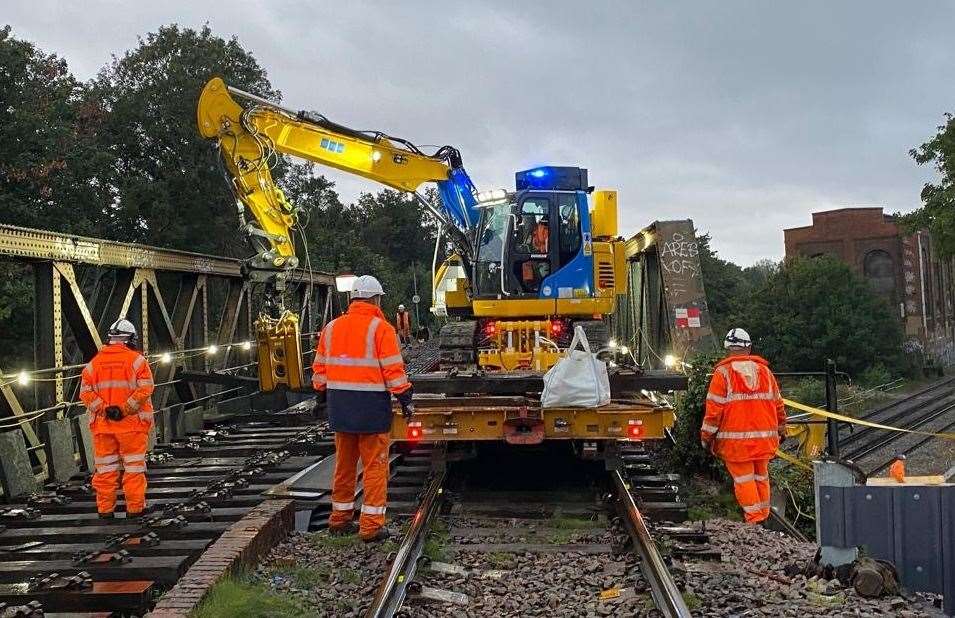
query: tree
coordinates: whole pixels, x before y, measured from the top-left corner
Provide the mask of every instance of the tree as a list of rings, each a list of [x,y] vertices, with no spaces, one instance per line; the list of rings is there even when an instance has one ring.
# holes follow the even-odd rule
[[[852,272],[847,265],[833,258],[827,256],[816,258],[796,258],[788,261],[738,305],[732,318],[734,323],[745,324],[754,340],[756,352],[768,358],[776,369],[801,371],[820,370],[828,357],[834,359],[840,369],[856,374],[878,364],[893,366],[900,359],[902,334],[899,323],[887,303],[870,289],[866,282]]]
[[[925,184],[921,193],[922,207],[911,213],[902,216],[902,222],[910,232],[926,228],[931,232],[934,246],[943,257],[955,255],[955,117],[951,114],[946,114],[946,123],[938,127],[938,133],[929,141],[910,151],[910,155],[921,165],[932,163],[941,176],[939,182]]]
[[[96,176],[93,170],[98,158],[89,133],[90,116],[81,100],[82,86],[69,72],[66,62],[55,55],[42,52],[31,43],[13,38],[9,25],[0,29],[0,211],[4,223],[39,228],[48,228],[88,235],[99,233],[107,226],[104,205],[109,191],[93,181]]]
[[[738,265],[719,258],[716,251],[710,247],[711,237],[709,233],[697,234],[697,241],[702,273],[709,311],[714,330],[719,337],[730,328],[729,319],[734,310],[737,303],[746,290],[745,282],[742,269]]]
[[[111,207],[116,226],[114,235],[122,240],[190,250],[247,257],[251,252],[237,228],[235,204],[211,144],[200,137],[195,126],[196,108],[201,89],[212,76],[221,76],[228,83],[271,100],[280,100],[280,93],[271,87],[265,71],[250,53],[243,49],[235,37],[228,40],[215,36],[207,25],[198,30],[168,24],[140,39],[138,47],[111,61],[88,86],[85,102],[102,118],[96,141],[101,152],[110,153],[106,182],[115,193]],[[273,174],[279,180],[284,173],[284,163]]]

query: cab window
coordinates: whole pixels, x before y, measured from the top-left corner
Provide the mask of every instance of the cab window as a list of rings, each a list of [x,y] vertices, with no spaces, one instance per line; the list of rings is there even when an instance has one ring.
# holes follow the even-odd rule
[[[580,224],[576,194],[559,194],[558,199],[559,233],[559,243],[558,248],[559,256],[559,265],[563,266],[572,260],[580,250],[581,242]]]

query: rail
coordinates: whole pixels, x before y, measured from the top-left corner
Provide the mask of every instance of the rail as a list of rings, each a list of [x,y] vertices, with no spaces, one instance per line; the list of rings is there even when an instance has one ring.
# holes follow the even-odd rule
[[[665,618],[688,618],[692,615],[656,546],[626,482],[619,471],[613,471],[612,478],[617,496],[626,516],[625,521],[636,549],[641,558],[641,569],[650,586],[651,594],[657,608]]]
[[[386,575],[378,589],[372,603],[365,614],[366,618],[390,618],[395,615],[406,597],[408,585],[412,582],[434,517],[439,511],[443,495],[444,471],[439,471],[433,476],[417,510],[411,521]]]

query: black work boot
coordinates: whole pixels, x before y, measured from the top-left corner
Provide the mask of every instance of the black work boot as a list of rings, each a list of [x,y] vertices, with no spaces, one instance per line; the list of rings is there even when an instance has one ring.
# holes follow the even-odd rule
[[[353,520],[344,524],[335,526],[329,526],[328,531],[330,536],[347,536],[355,534],[358,532],[358,526]]]
[[[361,536],[361,540],[366,543],[375,543],[384,541],[390,538],[391,535],[388,529],[384,527],[377,529],[377,531],[371,535],[367,536]]]
[[[98,517],[101,519],[112,519],[114,518],[114,514],[113,512],[110,512],[106,513],[98,513]]]

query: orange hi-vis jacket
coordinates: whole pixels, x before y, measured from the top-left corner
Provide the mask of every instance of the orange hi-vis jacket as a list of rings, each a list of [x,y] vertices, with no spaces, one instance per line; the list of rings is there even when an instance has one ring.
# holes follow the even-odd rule
[[[79,397],[86,406],[90,414],[90,427],[94,433],[109,433],[113,434],[148,431],[153,421],[153,410],[151,395],[154,389],[153,377],[147,360],[138,352],[120,343],[106,344],[82,370]],[[119,406],[125,417],[119,421],[111,421],[105,418],[105,409],[109,406]]]
[[[410,332],[410,314],[407,310],[396,312],[396,326],[399,331]]]
[[[328,323],[320,334],[315,353],[312,382],[315,390],[327,390],[327,408],[330,427],[337,432],[368,433],[385,433],[390,431],[393,415],[390,394],[398,395],[411,388],[405,369],[396,332],[378,307],[368,302],[355,301],[350,304],[346,314]]]
[[[706,410],[701,429],[701,440],[706,444],[714,441],[714,454],[725,461],[736,462],[772,459],[779,444],[779,430],[786,425],[786,413],[777,382],[764,358],[754,355],[727,357],[716,365],[709,387],[706,402]]]

